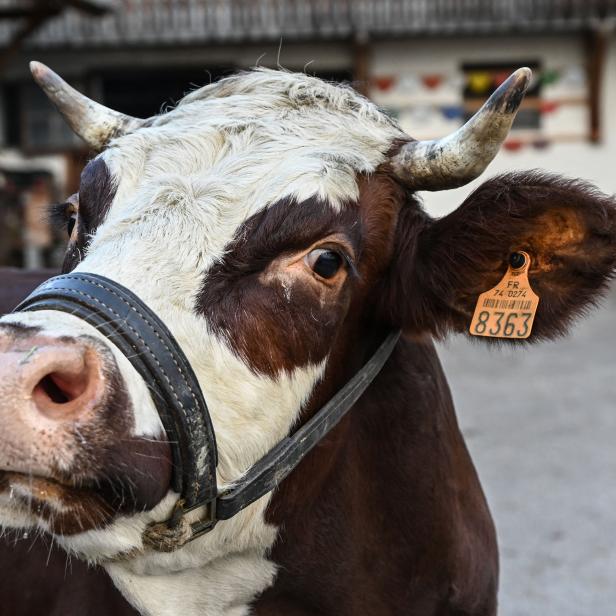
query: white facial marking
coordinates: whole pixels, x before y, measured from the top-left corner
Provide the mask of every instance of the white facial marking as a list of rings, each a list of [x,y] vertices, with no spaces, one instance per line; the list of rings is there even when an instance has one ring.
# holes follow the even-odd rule
[[[232,483],[292,429],[306,400],[323,374],[326,360],[271,377],[255,373],[208,324],[207,315],[197,315],[194,304],[209,268],[221,260],[243,222],[268,206],[290,197],[300,202],[316,196],[337,209],[358,198],[357,174],[374,172],[395,139],[404,137],[402,131],[376,107],[353,92],[307,76],[260,69],[225,80],[188,94],[176,109],[153,120],[150,126],[115,140],[102,155],[118,187],[108,215],[91,240],[87,255],[76,270],[104,275],[130,288],[162,318],[181,346],[196,373],[211,414],[219,451],[218,481],[221,488]],[[276,538],[276,529],[264,520],[269,494],[228,521],[220,522],[214,531],[172,553],[147,552],[125,561],[104,564],[117,586],[142,614],[161,616],[177,614],[179,605],[184,616],[244,616],[253,598],[274,581],[275,567],[266,557]],[[95,563],[142,546],[141,534],[149,521],[166,519],[179,495],[171,492],[153,511],[119,519],[107,528],[59,539],[64,547]],[[135,434],[157,436],[163,428],[144,384],[124,357],[113,350],[135,407]],[[70,316],[51,312],[9,316],[5,319],[43,327],[45,333],[99,334],[91,327]],[[292,301],[292,286],[286,286],[286,301]]]

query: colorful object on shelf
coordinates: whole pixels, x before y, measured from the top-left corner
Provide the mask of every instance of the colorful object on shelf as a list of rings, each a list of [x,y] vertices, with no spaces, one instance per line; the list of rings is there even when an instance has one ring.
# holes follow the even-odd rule
[[[425,87],[429,89],[434,89],[438,87],[442,84],[443,80],[443,75],[439,74],[427,74],[422,76],[422,82]]]
[[[504,148],[509,151],[518,151],[522,148],[524,144],[523,141],[516,139],[508,139],[503,145]]]
[[[542,85],[545,86],[551,85],[559,81],[560,77],[560,72],[555,69],[545,69],[541,74],[540,80]]]
[[[455,120],[463,116],[464,110],[462,106],[458,105],[445,105],[440,107],[440,110],[444,118],[448,120]]]
[[[471,92],[478,95],[487,93],[491,87],[493,80],[492,76],[489,72],[481,71],[469,72],[467,84]]]
[[[388,91],[392,89],[396,82],[396,77],[390,75],[384,76],[378,76],[374,78],[374,83],[379,90],[384,91]]]
[[[493,79],[493,86],[496,88],[503,84],[508,78],[512,72],[508,71],[500,71],[496,73],[495,72]]]
[[[543,114],[552,113],[558,109],[560,105],[558,101],[548,100],[542,100],[539,106],[539,111]]]
[[[536,149],[541,150],[548,148],[551,144],[550,140],[546,138],[540,138],[536,139],[532,142],[532,146]]]

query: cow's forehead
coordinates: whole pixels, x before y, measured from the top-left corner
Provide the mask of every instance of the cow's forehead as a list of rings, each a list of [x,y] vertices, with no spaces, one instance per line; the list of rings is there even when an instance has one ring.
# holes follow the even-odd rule
[[[175,109],[153,119],[148,126],[115,141],[104,156],[118,180],[120,192],[134,190],[135,186],[164,187],[174,176],[191,177],[193,189],[225,193],[230,203],[239,201],[252,213],[265,206],[290,196],[302,201],[316,195],[336,206],[357,196],[356,173],[371,173],[382,162],[393,141],[404,135],[391,119],[350,88],[327,83],[307,75],[268,70],[260,70],[238,75],[195,91],[185,97]]]
[[[175,109],[150,121],[149,125],[113,141],[103,155],[117,189],[106,219],[92,239],[84,268],[113,263],[122,255],[122,269],[129,269],[123,279],[135,284],[134,265],[141,272],[155,264],[157,268],[167,269],[176,284],[187,282],[177,294],[193,295],[198,281],[190,272],[205,273],[222,256],[243,222],[269,206],[289,199],[312,204],[315,196],[337,209],[358,199],[357,175],[374,171],[384,161],[393,141],[403,136],[399,128],[374,105],[349,88],[329,84],[309,76],[269,70],[260,70],[235,76],[188,94]]]

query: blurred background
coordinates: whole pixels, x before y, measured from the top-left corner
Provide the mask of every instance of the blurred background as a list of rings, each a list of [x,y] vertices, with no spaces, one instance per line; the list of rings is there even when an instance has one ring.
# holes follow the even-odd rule
[[[437,138],[458,128],[514,69],[525,64],[534,70],[533,82],[507,142],[485,176],[511,169],[541,168],[589,180],[610,194],[616,192],[616,0],[0,0],[0,267],[26,268],[33,280],[41,268],[56,268],[61,264],[64,240],[45,220],[44,205],[76,192],[82,167],[91,154],[68,129],[29,77],[28,60],[43,60],[81,91],[110,107],[143,118],[174,104],[188,91],[237,70],[259,65],[303,71],[331,80],[350,82],[394,117],[414,138]],[[440,348],[462,425],[489,499],[499,532],[502,559],[501,616],[616,614],[616,378],[616,293],[610,293],[595,316],[583,323],[569,339],[527,350],[488,351],[459,337]],[[424,194],[425,207],[436,217],[453,210],[483,178],[462,189]],[[0,295],[15,283],[15,272],[0,274]]]

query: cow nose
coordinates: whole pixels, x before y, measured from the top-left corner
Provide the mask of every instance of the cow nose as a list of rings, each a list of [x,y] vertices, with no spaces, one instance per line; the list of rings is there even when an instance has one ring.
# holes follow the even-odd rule
[[[11,389],[15,401],[22,399],[31,410],[53,420],[73,419],[94,408],[101,399],[104,392],[104,376],[101,361],[94,349],[75,341],[42,342],[38,344],[34,342],[30,345],[21,340],[19,345],[0,353],[0,380],[5,390]]]

